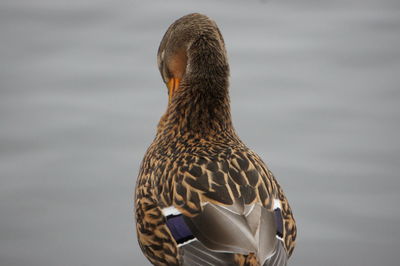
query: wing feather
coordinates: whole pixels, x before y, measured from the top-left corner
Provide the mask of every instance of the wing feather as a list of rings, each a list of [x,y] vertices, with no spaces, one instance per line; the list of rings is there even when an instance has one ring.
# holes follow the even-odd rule
[[[173,204],[186,218],[188,225],[197,239],[207,248],[213,251],[219,252],[243,254],[257,254],[259,262],[265,262],[280,249],[276,236],[277,228],[273,206],[274,200],[279,199],[283,206],[282,210],[283,222],[293,225],[294,221],[286,199],[272,174],[258,156],[247,148],[242,150],[237,149],[230,152],[229,156],[218,155],[214,157],[194,156],[189,160],[190,165],[182,163],[184,169],[178,172],[180,182],[174,182]],[[293,231],[287,230],[284,224],[283,234],[284,244],[280,256],[288,256],[287,250],[291,250],[294,243]],[[286,236],[289,232],[293,236]]]

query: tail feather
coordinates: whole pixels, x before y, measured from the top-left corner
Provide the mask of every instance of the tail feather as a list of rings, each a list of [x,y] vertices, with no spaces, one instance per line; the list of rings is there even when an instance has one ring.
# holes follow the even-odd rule
[[[276,250],[273,256],[266,260],[263,266],[286,266],[288,257],[282,241],[278,241],[276,248]]]

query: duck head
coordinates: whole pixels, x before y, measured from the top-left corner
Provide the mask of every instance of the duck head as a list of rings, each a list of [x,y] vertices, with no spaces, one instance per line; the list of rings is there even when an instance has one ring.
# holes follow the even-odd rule
[[[169,100],[170,103],[178,91],[190,87],[196,87],[200,90],[206,91],[210,93],[218,86],[228,87],[229,67],[223,38],[215,22],[205,15],[194,13],[182,17],[174,22],[167,30],[160,44],[157,57],[158,65],[161,75],[168,88]],[[199,89],[199,84],[202,84]]]

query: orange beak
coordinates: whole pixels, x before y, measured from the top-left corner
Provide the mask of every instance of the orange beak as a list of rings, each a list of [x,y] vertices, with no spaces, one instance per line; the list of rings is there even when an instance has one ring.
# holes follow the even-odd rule
[[[179,87],[180,79],[176,78],[171,78],[168,82],[167,84],[169,97],[169,102],[171,102],[173,95],[176,92]]]

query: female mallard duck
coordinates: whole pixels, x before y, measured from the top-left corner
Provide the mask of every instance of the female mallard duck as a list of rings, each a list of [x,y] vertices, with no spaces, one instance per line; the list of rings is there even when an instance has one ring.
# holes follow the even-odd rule
[[[215,22],[201,14],[189,14],[177,20],[169,27],[162,40],[158,52],[158,64],[162,77],[168,88],[169,98],[168,109],[159,122],[155,139],[147,151],[142,164],[137,182],[135,199],[137,230],[140,247],[148,259],[155,265],[285,265],[294,248],[296,235],[296,227],[289,204],[282,190],[272,174],[257,154],[250,150],[237,136],[233,127],[231,117],[228,90],[229,67],[223,38]]]

